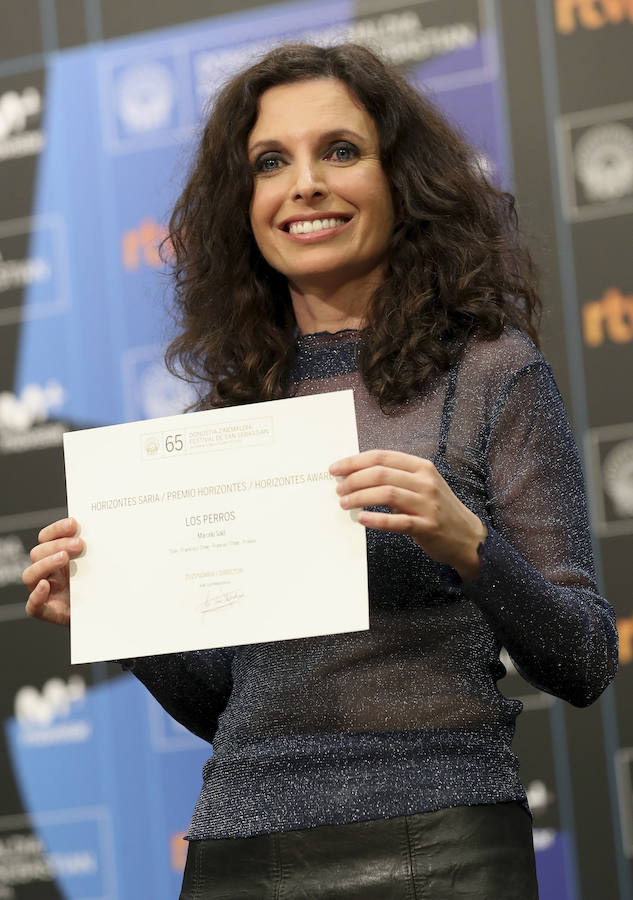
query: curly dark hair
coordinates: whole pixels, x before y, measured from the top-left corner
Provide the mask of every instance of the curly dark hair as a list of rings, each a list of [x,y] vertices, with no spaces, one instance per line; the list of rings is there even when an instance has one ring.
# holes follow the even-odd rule
[[[349,44],[327,47],[299,44],[281,46],[230,80],[219,95],[205,127],[191,174],[172,214],[167,241],[175,278],[176,307],[181,331],[165,353],[168,369],[202,386],[199,408],[276,399],[287,394],[287,376],[296,343],[296,326],[286,279],[265,261],[254,239],[248,215],[254,176],[247,155],[247,140],[257,118],[259,97],[270,87],[316,78],[335,78],[342,82],[373,118],[378,132],[382,166],[391,185],[396,222],[387,251],[385,278],[369,300],[362,337],[357,346],[359,369],[368,389],[385,410],[397,407],[418,391],[429,375],[452,365],[471,331],[490,341],[499,336],[507,324],[522,330],[538,343],[537,328],[541,309],[532,261],[520,238],[513,196],[491,185],[480,165],[476,153],[426,98],[408,84],[399,72],[362,45]]]

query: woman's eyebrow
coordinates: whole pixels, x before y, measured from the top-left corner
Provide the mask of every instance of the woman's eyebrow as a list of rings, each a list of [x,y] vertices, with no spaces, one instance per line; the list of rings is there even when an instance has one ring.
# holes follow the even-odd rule
[[[368,138],[346,127],[338,129],[334,129],[319,135],[319,140],[329,140],[338,137],[348,136],[352,137],[356,140],[362,142]],[[266,147],[270,149],[278,149],[284,146],[283,142],[277,139],[262,140],[258,141],[248,148],[249,154],[261,147]]]

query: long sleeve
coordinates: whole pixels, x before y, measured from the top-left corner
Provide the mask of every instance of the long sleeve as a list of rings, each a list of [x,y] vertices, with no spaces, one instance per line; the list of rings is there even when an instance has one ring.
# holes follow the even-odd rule
[[[234,651],[230,648],[153,656],[120,661],[125,669],[132,672],[145,686],[166,711],[181,724],[196,735],[209,742],[213,740],[220,715],[226,707],[232,686],[231,665]]]
[[[477,578],[461,587],[466,596],[476,602],[525,678],[535,686],[581,707],[595,701],[613,678],[617,668],[618,641],[613,610],[600,595],[596,585],[580,460],[562,401],[549,366],[540,358],[524,367],[507,380],[493,408],[487,448],[488,536],[480,547],[481,569]]]

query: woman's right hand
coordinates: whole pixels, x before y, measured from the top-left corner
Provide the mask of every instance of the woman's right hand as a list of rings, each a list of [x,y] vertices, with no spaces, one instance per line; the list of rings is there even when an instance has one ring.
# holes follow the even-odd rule
[[[30,551],[31,565],[23,571],[22,580],[30,591],[26,606],[26,614],[59,625],[70,625],[70,615],[69,564],[70,560],[80,555],[84,548],[84,541],[77,536],[78,524],[73,518],[66,518],[50,524],[42,529],[38,536],[39,543]]]

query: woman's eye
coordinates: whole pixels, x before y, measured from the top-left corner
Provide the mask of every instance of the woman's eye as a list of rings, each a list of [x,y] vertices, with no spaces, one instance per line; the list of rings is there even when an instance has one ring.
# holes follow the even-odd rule
[[[355,145],[349,142],[340,142],[331,147],[326,158],[333,158],[335,161],[346,162],[356,158],[359,156],[359,150]]]
[[[263,155],[256,160],[255,165],[255,172],[264,174],[277,171],[281,164],[281,158],[277,155]]]

